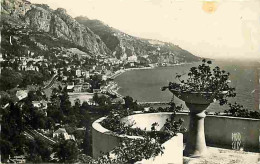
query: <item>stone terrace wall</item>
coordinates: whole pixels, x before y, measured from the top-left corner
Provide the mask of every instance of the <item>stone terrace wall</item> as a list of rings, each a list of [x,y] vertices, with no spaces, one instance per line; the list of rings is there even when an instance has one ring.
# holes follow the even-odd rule
[[[205,118],[205,133],[206,141],[207,145],[213,145],[218,147],[222,147],[232,149],[236,149],[243,148],[244,150],[257,151],[259,150],[260,126],[260,120],[255,119],[243,118],[232,117],[222,116],[213,116],[210,115]],[[101,118],[93,123],[92,127],[93,127],[92,135],[93,141],[93,157],[96,158],[101,155],[99,151],[108,152],[118,145],[120,141],[120,137],[116,135],[112,132],[104,128],[99,124],[104,118]],[[134,120],[135,124],[134,127],[138,127],[142,129],[150,130],[151,124],[155,122],[159,123],[157,130],[160,130],[163,126],[167,118],[170,118],[171,113],[148,113],[144,114],[136,114],[127,117],[121,120],[131,124]],[[184,119],[184,127],[188,128],[189,121],[189,117],[188,113],[179,113],[175,116],[177,121],[180,117]],[[185,142],[187,135],[186,132],[183,137]]]
[[[243,118],[223,116],[208,115],[205,119],[205,136],[207,145],[212,145],[232,149],[238,149],[242,148],[245,150],[249,150],[254,151],[259,150],[260,130],[260,120],[247,118]],[[142,129],[147,128],[145,129],[150,130],[151,124],[155,122],[159,123],[159,126],[157,130],[160,130],[163,126],[167,118],[170,118],[171,113],[152,113],[148,114],[138,114],[126,117],[124,120],[125,122],[132,123],[135,119],[135,123],[134,127],[139,127]],[[188,113],[178,113],[176,116],[176,120],[183,118],[184,120],[184,125],[187,129],[189,126],[189,117]],[[184,133],[184,141],[186,141],[187,133]]]
[[[101,126],[100,122],[104,119],[104,117],[95,121],[92,125],[92,140],[93,158],[97,158],[101,155],[101,151],[105,153],[109,152],[114,148],[119,145],[120,142],[122,137],[135,138],[141,138],[143,137],[133,136],[121,135],[117,135]],[[145,159],[136,163],[145,163],[149,164],[154,163],[165,163],[182,164],[183,162],[183,135],[179,133],[178,135],[165,142],[163,145],[165,147],[164,152],[164,153],[165,154],[157,156],[154,160],[153,158],[146,160]],[[145,115],[149,115],[151,116],[153,114],[148,114],[134,115],[134,117],[137,116],[137,121],[139,121],[142,116],[146,116],[143,118],[146,119],[147,123],[145,125],[148,127],[144,127],[144,124],[138,124],[141,125],[143,129],[145,128],[148,130],[151,126],[150,122],[154,123],[153,122],[153,119],[156,118],[159,120],[157,121],[165,122],[166,118],[170,116],[170,112],[168,115],[163,115],[166,117],[158,117],[159,116],[151,117]],[[128,119],[126,118],[121,121],[127,121]]]
[[[106,118],[104,117],[102,117],[94,122],[92,125],[92,143],[93,157],[96,158],[100,156],[101,155],[101,151],[104,153],[110,152],[112,149],[119,145],[120,142],[122,137],[135,138],[141,138],[143,137],[134,136],[120,135],[120,136],[115,134],[111,131],[101,126],[100,122]]]

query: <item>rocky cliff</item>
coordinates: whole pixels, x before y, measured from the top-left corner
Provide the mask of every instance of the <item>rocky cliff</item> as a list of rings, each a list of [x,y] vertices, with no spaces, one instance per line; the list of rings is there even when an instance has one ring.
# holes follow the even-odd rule
[[[38,5],[33,6],[25,15],[25,21],[34,29],[35,29],[49,33],[55,37],[60,38],[71,41],[79,45],[87,48],[91,53],[96,54],[108,54],[111,52],[110,51],[103,42],[98,35],[94,34],[88,27],[85,27],[80,24],[76,21],[70,16],[66,13],[66,10],[59,8],[56,10],[52,10],[48,8],[44,8]]]
[[[74,19],[66,13],[66,10],[59,8],[55,10],[51,9],[48,5],[40,4],[32,4],[25,0],[3,0],[1,7],[1,23],[4,23],[7,29],[15,26],[19,26],[18,30],[23,26],[24,31],[31,31],[29,37],[29,41],[32,41],[42,49],[48,50],[48,48],[53,46],[71,48],[76,47],[83,51],[87,52],[90,55],[95,55],[99,54],[108,55],[113,55],[119,58],[135,55],[141,60],[144,58],[145,62],[155,63],[159,61],[164,61],[172,56],[180,62],[188,62],[197,61],[199,58],[175,45],[171,43],[167,43],[163,42],[135,37],[124,33],[114,28],[110,27],[102,22],[97,20],[91,20],[85,17],[78,17]]]
[[[76,17],[75,19],[80,23],[91,29],[95,33],[100,36],[100,37],[111,51],[112,51],[115,56],[119,58],[125,55],[129,56],[136,55],[140,57],[149,55],[150,61],[154,59],[151,58],[156,58],[153,62],[158,62],[163,54],[164,57],[166,55],[164,54],[173,55],[177,58],[182,62],[190,62],[199,60],[199,57],[197,57],[185,50],[176,45],[169,43],[153,40],[140,38],[129,35],[109,26],[98,20],[91,20],[85,17]]]
[[[49,6],[42,4],[43,5],[37,4],[32,4],[24,0],[19,0],[15,1],[9,0],[10,1],[4,0],[2,4],[2,15],[9,16],[16,19],[17,21],[21,21],[25,23],[26,27],[31,29],[36,32],[41,32],[51,36],[57,39],[67,40],[67,41],[71,42],[76,45],[83,47],[91,54],[95,55],[99,54],[108,55],[111,53],[110,51],[103,42],[98,35],[92,32],[89,28],[84,26],[80,24],[74,19],[66,13],[66,10],[59,8],[55,10],[50,9]],[[10,21],[4,23],[10,23]]]
[[[26,12],[31,9],[31,3],[29,1],[21,0],[2,0],[1,3],[1,14],[6,14],[11,15],[11,16],[16,18],[20,18],[25,15]]]

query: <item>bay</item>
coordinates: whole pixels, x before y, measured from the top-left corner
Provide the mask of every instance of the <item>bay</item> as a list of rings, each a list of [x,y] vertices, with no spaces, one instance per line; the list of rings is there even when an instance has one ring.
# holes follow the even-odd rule
[[[172,93],[167,90],[162,92],[160,87],[168,85],[169,81],[177,81],[176,74],[185,74],[184,77],[192,66],[196,66],[202,63],[194,63],[190,64],[177,65],[170,67],[158,67],[153,69],[137,70],[128,71],[115,78],[115,80],[118,84],[120,88],[118,91],[118,93],[124,96],[128,95],[132,97],[139,102],[169,102],[173,97]],[[255,70],[259,67],[259,63],[254,62],[240,61],[214,61],[212,66],[214,67],[217,65],[222,69],[231,73],[230,77],[231,83],[230,85],[236,88],[237,96],[228,100],[231,102],[237,102],[244,106],[250,110],[254,110],[254,98],[255,94],[254,93],[256,76],[255,75]],[[222,112],[229,107],[225,106],[219,106],[217,102],[210,105],[208,111],[217,111]],[[174,100],[177,104],[183,104],[186,110],[187,109],[184,102],[175,97]]]

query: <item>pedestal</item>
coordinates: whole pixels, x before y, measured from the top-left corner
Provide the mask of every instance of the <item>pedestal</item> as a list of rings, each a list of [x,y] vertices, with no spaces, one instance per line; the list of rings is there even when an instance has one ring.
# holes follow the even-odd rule
[[[206,116],[205,111],[210,104],[195,104],[187,103],[186,101],[186,106],[189,108],[190,112],[190,121],[188,134],[186,146],[184,151],[184,155],[186,156],[193,157],[197,157],[204,156],[207,154],[207,150],[205,138],[204,127],[204,119]]]

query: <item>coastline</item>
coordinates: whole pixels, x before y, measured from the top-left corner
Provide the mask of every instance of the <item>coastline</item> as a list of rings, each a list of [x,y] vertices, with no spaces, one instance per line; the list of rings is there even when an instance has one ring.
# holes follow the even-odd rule
[[[149,67],[133,68],[122,69],[117,71],[112,75],[111,74],[110,78],[114,79],[124,73],[128,71],[137,70],[144,70],[153,69],[161,67],[161,66],[151,66]],[[111,88],[107,90],[110,94],[115,95],[120,98],[121,98],[125,97],[119,93],[118,92],[119,88],[120,90],[120,86],[118,86],[118,84],[114,81],[112,82],[115,83],[111,86],[110,87]],[[140,104],[165,104],[165,102],[137,102]],[[178,64],[173,64],[165,66],[162,66],[163,67],[171,67],[187,64],[193,64],[191,63],[180,63]],[[109,87],[109,85],[107,86]]]
[[[153,69],[157,67],[143,67],[141,68],[132,68],[122,69],[117,71],[113,74],[110,76],[108,77],[114,79],[120,75],[128,71],[136,70],[140,70]]]
[[[128,71],[137,70],[142,70],[153,69],[157,67],[143,67],[141,68],[132,68],[122,69],[117,71],[112,75],[108,78],[116,79],[115,78]],[[123,98],[124,96],[118,93],[118,90],[121,88],[117,86],[119,85],[114,81],[113,82],[113,83],[110,87],[110,83],[107,87],[108,87],[107,92],[108,92],[113,95],[115,95],[119,98]]]

